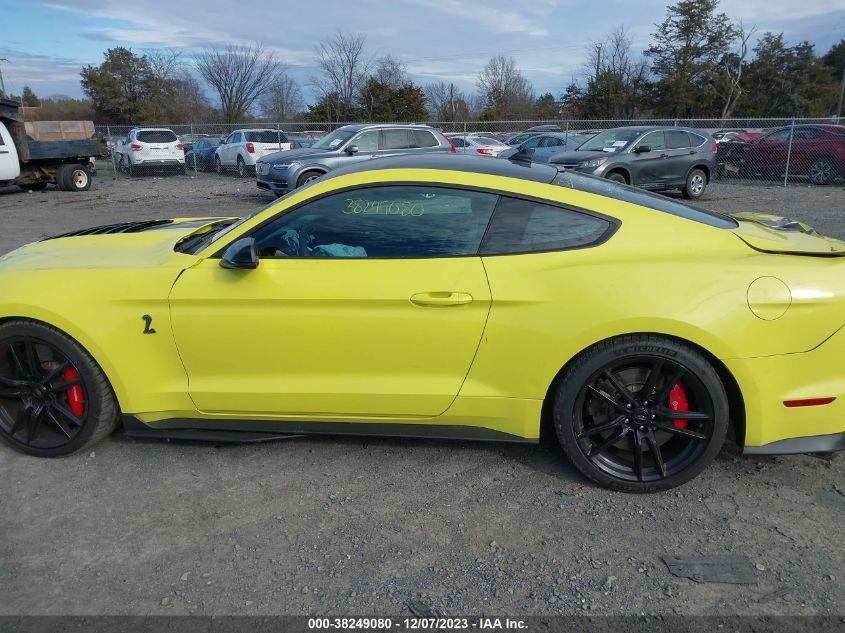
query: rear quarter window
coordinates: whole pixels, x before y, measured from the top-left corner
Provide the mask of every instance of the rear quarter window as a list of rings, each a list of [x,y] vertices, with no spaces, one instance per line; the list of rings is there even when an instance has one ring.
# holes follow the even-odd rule
[[[497,205],[480,250],[481,255],[501,255],[575,249],[595,245],[606,240],[616,227],[608,220],[577,211],[529,200],[502,197]]]
[[[178,140],[176,135],[172,131],[168,131],[141,131],[136,134],[136,140],[140,142],[155,143],[166,143],[175,142]]]
[[[439,145],[439,142],[431,132],[424,130],[413,130],[415,145],[420,148],[435,147]]]

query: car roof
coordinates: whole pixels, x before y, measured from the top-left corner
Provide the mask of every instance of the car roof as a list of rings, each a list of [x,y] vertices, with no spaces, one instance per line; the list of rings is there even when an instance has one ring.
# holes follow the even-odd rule
[[[354,163],[329,172],[324,178],[328,178],[371,170],[398,169],[422,169],[458,171],[522,179],[550,184],[560,171],[557,167],[548,164],[500,159],[462,154],[441,153],[437,154],[419,153],[408,154],[378,158]]]
[[[401,128],[435,130],[433,127],[423,124],[408,124],[374,123],[367,123],[363,124],[352,124],[343,126],[337,129],[347,129],[355,131],[366,129],[395,128]]]

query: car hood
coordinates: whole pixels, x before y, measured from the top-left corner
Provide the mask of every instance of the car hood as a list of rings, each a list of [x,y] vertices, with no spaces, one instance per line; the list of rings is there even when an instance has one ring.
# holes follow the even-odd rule
[[[572,150],[555,154],[550,158],[549,162],[553,164],[570,164],[593,159],[613,156],[614,152],[592,151],[582,151]]]
[[[795,220],[778,216],[753,212],[732,213],[739,225],[734,231],[737,236],[755,250],[772,253],[825,256],[845,256],[845,241],[821,235],[810,226]]]
[[[109,225],[65,233],[23,246],[0,257],[0,273],[6,272],[62,269],[133,268],[144,268],[165,266],[174,260],[186,257],[174,250],[177,244],[187,237],[208,232],[231,218],[187,218],[168,220],[156,220]]]
[[[297,149],[285,150],[264,155],[259,162],[271,162],[279,160],[287,162],[314,159],[318,159],[338,156],[339,152],[335,150],[330,151],[326,150],[315,149],[310,147],[305,147]]]

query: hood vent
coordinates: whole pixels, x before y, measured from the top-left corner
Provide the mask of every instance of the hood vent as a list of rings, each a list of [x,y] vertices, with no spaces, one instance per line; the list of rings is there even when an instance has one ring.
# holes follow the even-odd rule
[[[153,228],[173,223],[173,220],[167,219],[154,220],[130,222],[120,223],[73,231],[44,238],[42,241],[68,237],[126,233],[138,233]]]

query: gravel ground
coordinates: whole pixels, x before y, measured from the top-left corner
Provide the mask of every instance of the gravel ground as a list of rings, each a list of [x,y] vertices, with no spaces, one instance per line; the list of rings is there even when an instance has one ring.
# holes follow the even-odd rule
[[[808,456],[744,459],[729,445],[704,475],[677,491],[647,496],[612,493],[590,484],[563,460],[557,448],[425,441],[330,438],[296,439],[260,445],[217,446],[209,444],[130,440],[118,433],[86,453],[61,460],[40,460],[0,449],[0,615],[47,614],[407,614],[415,601],[450,614],[798,614],[837,615],[845,613],[845,550],[840,542],[845,511],[845,459]],[[141,218],[241,214],[273,200],[255,190],[253,181],[202,175],[195,178],[98,179],[90,193],[0,191],[0,254],[43,235],[90,225]],[[701,205],[727,211],[752,209],[797,217],[830,234],[845,238],[845,187],[714,185]],[[700,584],[670,575],[660,556],[744,554],[757,566],[755,585]]]

